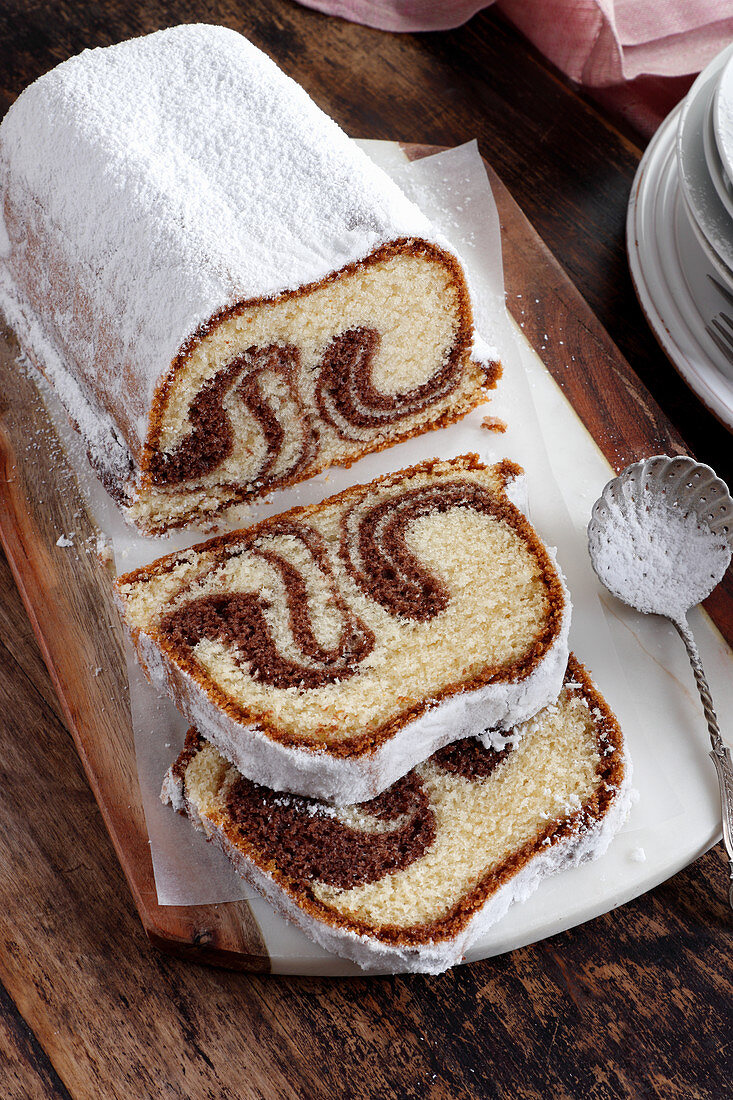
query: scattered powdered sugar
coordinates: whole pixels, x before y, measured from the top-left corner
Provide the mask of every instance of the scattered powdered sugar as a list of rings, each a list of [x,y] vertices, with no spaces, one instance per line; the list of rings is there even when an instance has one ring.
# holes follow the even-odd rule
[[[0,206],[0,259],[8,257],[11,253],[11,243],[7,231],[2,213],[2,209]]]
[[[56,544],[57,546],[63,548],[68,548],[74,546],[73,539],[63,535],[62,535],[57,539]]]
[[[475,332],[471,352],[471,356],[475,361],[485,365],[495,362],[501,362],[501,351],[494,345],[490,345],[479,333]]]
[[[611,518],[604,538],[599,540],[594,549],[594,565],[599,576],[613,593],[642,612],[665,615],[676,621],[684,619],[685,613],[707,596],[723,577],[731,558],[731,551],[723,535],[714,535],[695,515],[670,504],[665,499],[646,496],[641,506],[625,500],[623,509],[617,502],[607,502]]]
[[[312,817],[314,816],[334,818],[338,815],[336,807],[320,801],[308,799],[301,796],[292,796],[286,792],[281,792],[271,799],[271,805],[281,808],[289,808],[293,807],[300,811],[308,814]],[[263,806],[267,806],[268,802],[267,798],[263,798],[262,802]]]
[[[633,849],[629,855],[629,859],[633,862],[641,863],[646,862],[646,856],[645,849],[641,846]]]

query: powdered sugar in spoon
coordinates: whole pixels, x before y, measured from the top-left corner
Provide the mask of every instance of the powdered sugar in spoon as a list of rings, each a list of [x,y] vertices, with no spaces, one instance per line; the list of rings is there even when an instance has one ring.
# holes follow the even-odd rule
[[[725,484],[711,468],[686,457],[656,456],[630,466],[608,483],[594,506],[588,529],[589,551],[594,570],[603,584],[619,599],[642,612],[663,615],[671,621],[684,641],[699,691],[712,743],[711,757],[717,771],[721,793],[723,838],[729,861],[729,903],[733,909],[733,758],[721,737],[707,681],[687,617],[688,611],[711,593],[722,578],[730,562],[733,545],[733,501]]]

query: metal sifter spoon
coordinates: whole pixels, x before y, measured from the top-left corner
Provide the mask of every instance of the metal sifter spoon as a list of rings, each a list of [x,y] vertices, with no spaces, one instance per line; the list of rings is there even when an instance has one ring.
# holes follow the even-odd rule
[[[642,612],[663,615],[673,623],[686,646],[707,721],[712,745],[711,757],[717,771],[721,793],[723,838],[729,861],[729,903],[733,909],[733,758],[721,737],[707,681],[687,617],[688,611],[711,593],[722,578],[730,562],[733,545],[733,501],[725,484],[711,468],[686,457],[656,456],[629,466],[621,475],[609,481],[593,508],[588,530],[589,549],[592,565],[601,582],[619,599]]]

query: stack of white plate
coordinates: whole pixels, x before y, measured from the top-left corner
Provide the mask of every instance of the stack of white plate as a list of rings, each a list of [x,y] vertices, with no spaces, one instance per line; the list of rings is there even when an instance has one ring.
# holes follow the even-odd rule
[[[627,245],[631,271],[638,297],[653,331],[669,358],[700,399],[729,429],[733,430],[733,326],[725,317],[733,318],[733,48],[731,44],[703,71],[686,97],[660,127],[642,159],[631,193],[627,222]]]

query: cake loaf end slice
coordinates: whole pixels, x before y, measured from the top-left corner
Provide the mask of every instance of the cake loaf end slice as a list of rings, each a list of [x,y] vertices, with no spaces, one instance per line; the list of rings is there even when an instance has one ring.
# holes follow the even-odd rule
[[[275,63],[240,34],[223,27],[188,24],[79,54],[43,75],[20,95],[0,124],[0,306],[32,359],[50,381],[86,443],[93,466],[132,523],[145,533],[208,520],[233,503],[253,499],[460,417],[483,400],[501,373],[494,355],[476,341],[468,279],[454,250],[388,176]]]

